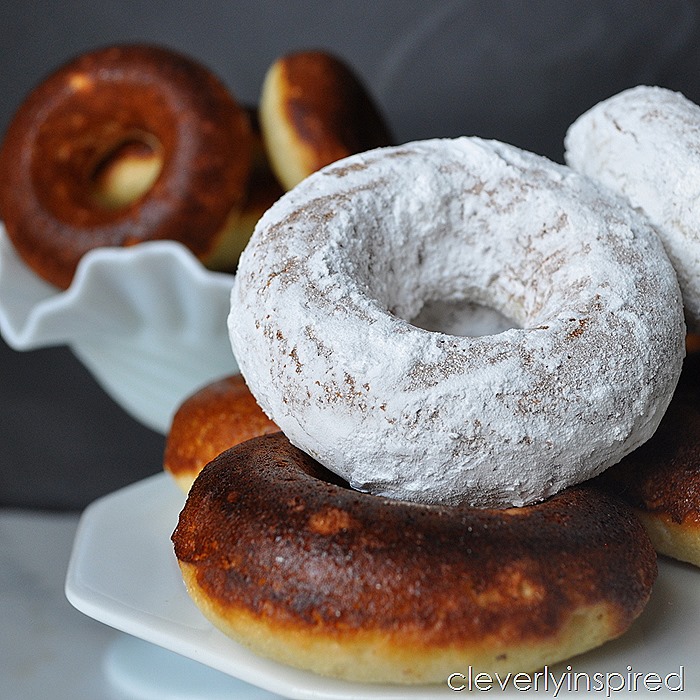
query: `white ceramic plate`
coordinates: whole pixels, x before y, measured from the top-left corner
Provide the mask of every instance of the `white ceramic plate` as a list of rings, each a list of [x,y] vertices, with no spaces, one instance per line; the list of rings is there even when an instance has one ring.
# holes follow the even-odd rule
[[[145,243],[128,248],[100,248],[89,252],[81,261],[72,284],[66,291],[60,291],[38,278],[17,255],[4,230],[0,224],[0,331],[8,345],[17,350],[27,350],[45,346],[68,345],[93,374],[110,396],[135,418],[158,432],[166,433],[174,412],[186,396],[210,381],[238,371],[229,343],[226,322],[233,276],[209,271],[181,244],[169,241]]]
[[[95,502],[82,515],[67,575],[66,594],[71,603],[85,614],[115,628],[199,662],[256,686],[289,698],[322,700],[431,699],[455,695],[446,685],[431,688],[356,684],[326,679],[260,658],[221,634],[200,614],[185,591],[169,540],[185,498],[166,474],[160,474],[125,488]],[[685,697],[700,697],[700,666],[696,661],[700,640],[700,570],[673,561],[661,560],[658,579],[650,603],[631,629],[621,638],[568,662],[575,673],[619,673],[624,682],[631,670],[641,674],[658,673],[663,677],[684,667]],[[523,697],[523,692],[512,687],[508,690],[493,689],[501,697]],[[664,692],[663,688],[649,697],[679,697],[679,692]],[[557,678],[567,671],[565,663],[551,670]],[[592,695],[605,698],[604,690]],[[669,682],[673,687],[678,681],[675,677]],[[564,687],[556,696],[567,694]],[[613,676],[612,684],[622,682]],[[549,695],[555,695],[551,685]]]

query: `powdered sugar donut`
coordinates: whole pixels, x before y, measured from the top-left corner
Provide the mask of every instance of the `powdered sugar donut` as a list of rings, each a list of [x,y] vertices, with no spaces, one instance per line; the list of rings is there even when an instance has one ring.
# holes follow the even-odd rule
[[[683,295],[687,322],[691,330],[700,330],[700,195],[700,107],[678,93],[659,87],[637,86],[602,102],[584,114],[570,127],[565,141],[567,162],[575,169],[593,178],[627,198],[631,205],[643,211],[657,228],[676,271]]]
[[[672,267],[648,221],[569,168],[501,143],[461,138],[432,140],[371,151],[344,159],[309,177],[282,198],[262,217],[242,258],[233,289],[229,327],[232,346],[245,379],[260,405],[292,442],[359,490],[419,502],[465,503],[497,507],[532,503],[596,474],[648,439],[665,411],[678,378],[684,353],[684,327],[680,294]],[[518,326],[494,335],[463,337],[420,329],[410,322],[427,302],[471,301],[498,310]]]

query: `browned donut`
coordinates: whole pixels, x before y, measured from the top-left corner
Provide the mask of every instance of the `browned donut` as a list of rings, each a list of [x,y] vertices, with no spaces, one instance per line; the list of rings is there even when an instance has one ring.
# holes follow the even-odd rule
[[[170,239],[182,242],[206,262],[232,209],[238,207],[244,198],[250,162],[251,136],[247,115],[216,76],[197,63],[168,49],[141,44],[99,49],[83,55],[61,67],[30,93],[10,123],[0,154],[0,212],[12,242],[25,262],[45,279],[63,289],[70,284],[79,259],[90,249],[101,246],[128,246],[145,240]],[[141,196],[125,203],[100,196],[100,177],[104,168],[126,144],[136,143],[157,153],[157,161]]]
[[[366,89],[350,67],[336,57],[322,51],[303,51],[279,57],[269,68],[264,81],[260,101],[260,116],[263,135],[273,169],[282,185],[289,190],[304,178],[322,167],[351,154],[391,144],[391,136],[382,116]]]
[[[623,633],[644,607],[656,575],[656,555],[642,527],[625,503],[587,486],[571,488],[538,505],[501,511],[413,504],[355,492],[277,433],[254,439],[229,449],[206,466],[194,483],[172,538],[189,594],[214,625],[262,655],[323,674],[353,680],[401,683],[444,682],[450,672],[468,665],[483,671],[529,671],[571,656]]]
[[[196,391],[181,404],[174,415],[165,445],[163,466],[185,493],[189,491],[191,484],[205,465],[226,449],[254,437],[280,430],[263,412],[248,389],[241,375],[232,375],[213,382]]]
[[[687,356],[677,389],[666,413],[653,438],[604,473],[598,480],[614,493],[624,498],[635,508],[658,552],[700,566],[700,353],[695,350],[698,337],[689,337],[687,345],[691,353]]]
[[[247,107],[252,133],[251,166],[246,191],[245,200],[240,208],[229,217],[225,235],[214,254],[206,261],[210,268],[234,272],[237,262],[262,214],[283,194],[284,190],[273,173],[261,134],[257,108]]]

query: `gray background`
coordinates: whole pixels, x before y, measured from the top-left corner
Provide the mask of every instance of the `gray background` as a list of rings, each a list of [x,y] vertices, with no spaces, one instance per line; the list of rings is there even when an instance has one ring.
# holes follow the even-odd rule
[[[437,2],[388,0],[353,2],[258,0],[254,2],[75,1],[71,2],[7,0],[0,8],[0,128],[3,132],[24,95],[50,70],[82,51],[110,43],[144,41],[167,45],[196,57],[220,76],[242,103],[255,104],[266,68],[280,54],[296,49],[325,48],[345,59],[362,77],[386,115],[398,142],[427,137],[472,134],[503,140],[561,161],[565,129],[576,116],[599,100],[637,83],[657,84],[683,91],[690,98],[700,103],[700,7],[690,0],[484,1]],[[100,495],[159,470],[164,439],[125,416],[65,347],[17,353],[0,341],[0,506],[78,509]]]

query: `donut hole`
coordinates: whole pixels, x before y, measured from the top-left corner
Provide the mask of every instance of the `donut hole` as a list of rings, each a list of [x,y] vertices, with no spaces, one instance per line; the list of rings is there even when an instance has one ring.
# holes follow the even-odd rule
[[[344,218],[338,220],[336,232],[328,241],[331,270],[337,267],[343,286],[388,314],[422,330],[464,337],[490,336],[540,325],[541,311],[547,306],[548,286],[541,283],[541,257],[536,250],[525,256],[525,244],[503,245],[513,230],[524,230],[522,237],[530,239],[556,229],[558,211],[549,219],[529,225],[516,206],[496,218],[489,201],[484,202],[482,194],[488,185],[477,178],[458,190],[438,175],[420,172],[413,183],[390,200],[376,197],[374,188],[353,193],[352,201],[362,215],[344,211]],[[318,218],[325,203],[319,202]],[[526,197],[516,190],[515,197]]]
[[[99,158],[91,173],[92,199],[100,206],[110,210],[117,210],[128,206],[137,201],[151,189],[161,173],[163,166],[163,150],[159,141],[150,134],[135,133],[124,138],[108,149],[106,153]]]
[[[424,330],[458,336],[473,337],[488,335],[495,335],[521,326],[498,310],[487,305],[466,301],[440,300],[429,300],[422,308],[418,315],[411,319],[406,319],[414,326]]]

